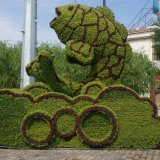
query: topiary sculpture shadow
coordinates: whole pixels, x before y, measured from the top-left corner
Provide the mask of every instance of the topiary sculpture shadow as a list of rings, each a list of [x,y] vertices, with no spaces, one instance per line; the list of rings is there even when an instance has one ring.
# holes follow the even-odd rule
[[[81,148],[97,147],[114,148],[155,148],[159,147],[160,137],[160,123],[157,117],[157,107],[149,98],[141,98],[131,89],[121,85],[121,77],[125,71],[132,52],[130,47],[127,42],[127,31],[123,25],[115,21],[113,13],[107,8],[100,7],[98,8],[92,8],[85,6],[72,4],[56,8],[57,17],[51,21],[50,25],[56,32],[59,38],[66,46],[67,63],[75,63],[81,66],[91,66],[91,72],[80,82],[70,80],[60,76],[57,72],[54,66],[54,54],[44,51],[39,54],[32,63],[29,64],[26,68],[28,75],[33,76],[40,82],[36,82],[28,86],[23,90],[13,89],[4,89],[0,90],[0,146],[8,147],[27,148],[41,148],[45,147],[52,148],[62,147]]]

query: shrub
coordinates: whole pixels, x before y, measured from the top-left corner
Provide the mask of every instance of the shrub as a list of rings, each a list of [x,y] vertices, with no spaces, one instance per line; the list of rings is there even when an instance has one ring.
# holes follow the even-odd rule
[[[44,146],[53,147],[72,147],[85,148],[99,146],[117,148],[156,148],[159,143],[160,133],[160,125],[159,121],[156,117],[157,113],[156,105],[150,100],[146,98],[141,98],[132,90],[123,86],[111,86],[102,90],[99,95],[93,98],[87,95],[83,95],[73,98],[57,93],[50,93],[34,98],[29,94],[25,92],[18,92],[15,90],[0,90],[0,102],[1,106],[0,123],[0,146],[4,146],[28,148],[28,142],[31,147],[40,147]],[[34,133],[35,129],[39,127],[47,127],[49,123],[44,123],[43,119],[36,115],[36,113],[44,113],[50,118],[57,113],[62,113],[66,112],[70,114],[62,114],[62,117],[58,114],[56,120],[53,117],[52,124],[56,124],[56,126],[62,135],[55,132],[56,136],[48,142],[43,144],[34,143],[27,141],[27,145],[22,139],[20,129],[25,119],[31,116],[34,118],[32,124],[30,120],[28,134],[35,139],[42,140],[47,137],[48,133],[42,129],[40,132]],[[72,113],[77,114],[81,123],[79,126],[83,132],[91,141],[88,141],[80,135],[75,133],[73,129],[74,128],[75,120],[74,115],[72,118]],[[116,124],[119,131],[112,135],[111,132],[113,118],[111,121],[109,115],[110,111],[116,118]],[[108,141],[101,143],[106,138],[106,133],[111,134],[113,138]],[[68,124],[68,128],[63,128],[63,122],[66,127]],[[121,98],[117,95],[121,92]],[[67,110],[73,110],[71,114]],[[69,134],[70,131],[75,134]],[[85,114],[85,118],[81,115]],[[112,94],[117,96],[110,96]],[[123,93],[126,96],[122,96]],[[105,114],[107,111],[107,117]],[[103,121],[105,119],[108,121]],[[46,133],[46,136],[43,134]],[[66,133],[67,139],[65,136]],[[105,143],[110,142],[109,144]]]

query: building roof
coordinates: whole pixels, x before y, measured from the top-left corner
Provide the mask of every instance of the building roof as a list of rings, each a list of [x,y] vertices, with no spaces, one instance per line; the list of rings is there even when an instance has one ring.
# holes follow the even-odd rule
[[[132,29],[128,30],[128,33],[129,35],[134,34],[144,33],[149,32],[154,32],[152,31],[156,28],[152,27],[153,28],[149,27],[151,28],[142,28]]]

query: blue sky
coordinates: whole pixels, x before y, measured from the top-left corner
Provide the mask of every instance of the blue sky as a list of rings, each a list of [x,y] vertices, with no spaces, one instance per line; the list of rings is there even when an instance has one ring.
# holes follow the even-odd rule
[[[0,40],[5,40],[10,42],[11,43],[16,43],[14,42],[19,41],[22,39],[22,35],[21,31],[23,30],[24,7],[24,0],[0,0]],[[75,3],[75,0],[38,0],[38,42],[45,42],[47,41],[51,43],[55,43],[59,42],[57,37],[54,31],[49,26],[49,22],[54,18],[55,14],[54,8],[57,6],[73,3]],[[120,21],[122,23],[126,26],[127,26],[140,10],[148,0],[106,0],[106,3],[109,8],[112,9],[115,14],[116,20]],[[102,4],[102,0],[76,0],[78,4],[83,4],[94,7],[103,5]],[[150,0],[150,8],[152,5],[152,0]]]

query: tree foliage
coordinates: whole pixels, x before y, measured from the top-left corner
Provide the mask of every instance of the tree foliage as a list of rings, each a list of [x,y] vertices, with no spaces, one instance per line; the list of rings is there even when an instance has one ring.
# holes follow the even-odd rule
[[[0,41],[0,88],[19,88],[20,82],[20,66],[21,58],[21,43],[18,42],[17,44],[13,45],[11,45],[6,42]]]
[[[148,92],[149,92],[150,88],[153,83],[155,83],[155,79],[154,78],[158,71],[158,69],[155,64],[155,63],[149,60],[147,56],[143,53],[133,53],[132,58],[131,58],[126,72],[123,76],[122,81],[123,84],[131,88],[136,91],[136,92],[140,94],[144,94]]]
[[[155,28],[154,30],[153,39],[154,45],[153,46],[155,54],[156,55],[158,56],[156,57],[160,57],[160,29],[159,28]]]

